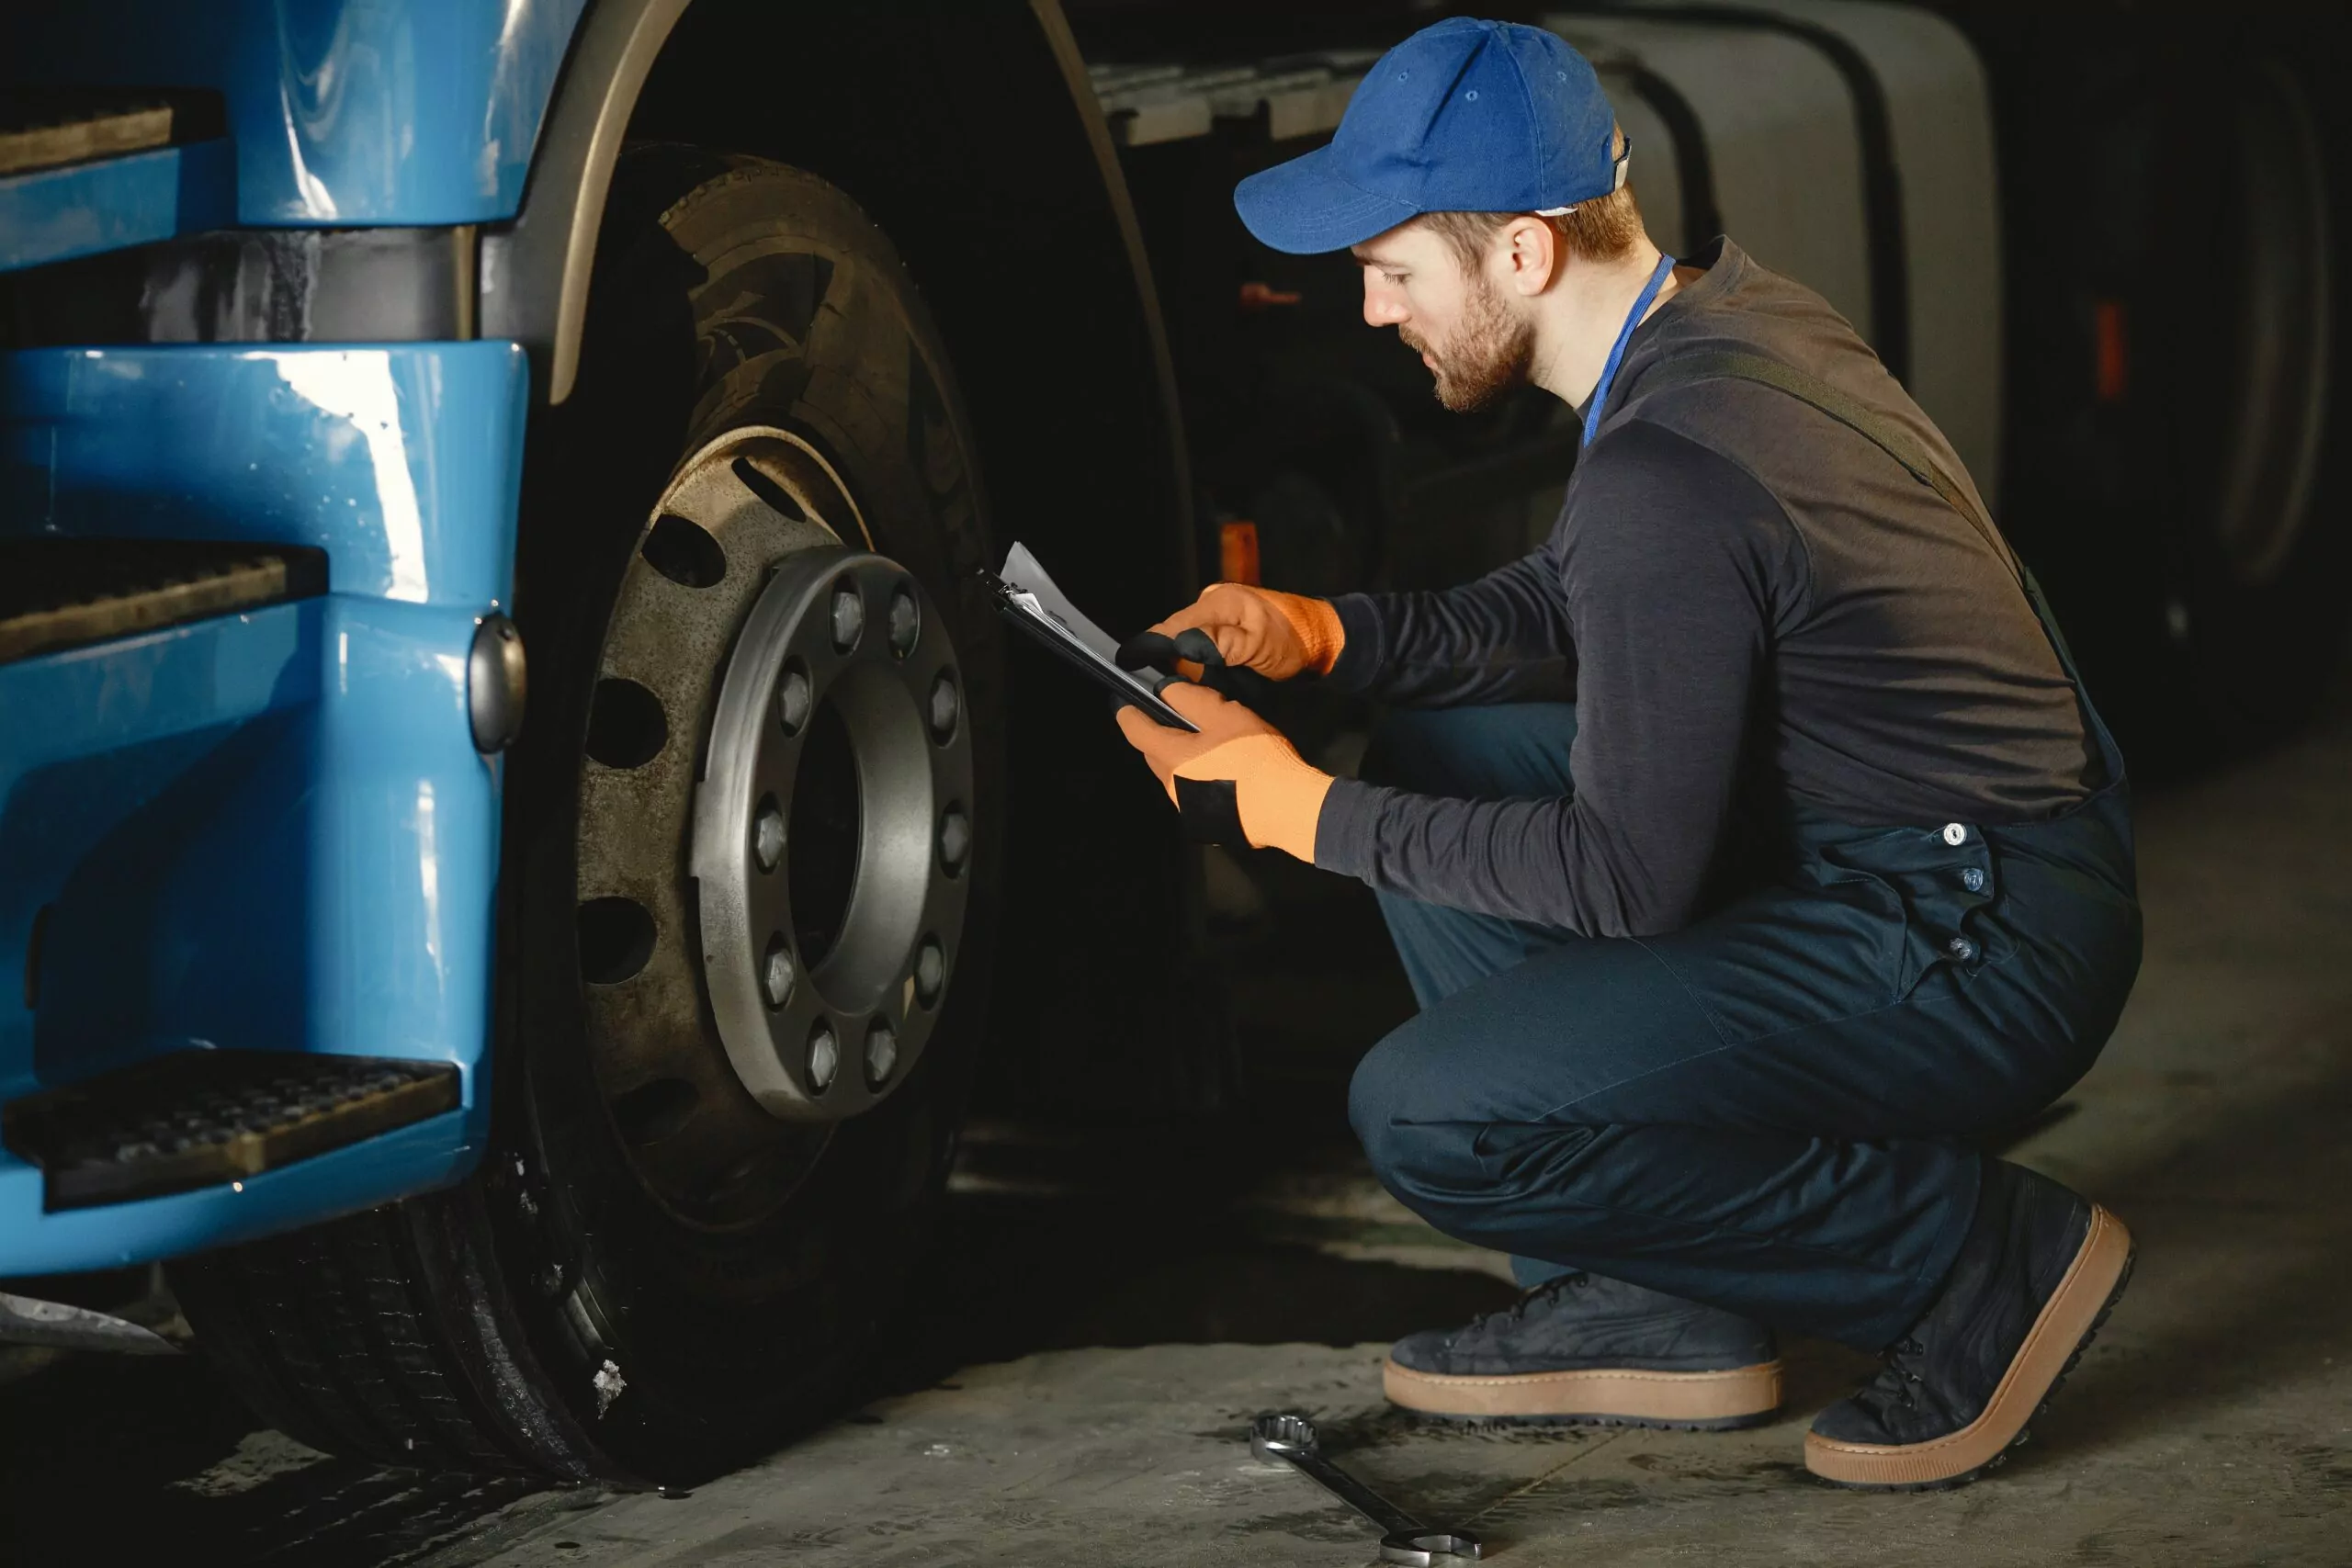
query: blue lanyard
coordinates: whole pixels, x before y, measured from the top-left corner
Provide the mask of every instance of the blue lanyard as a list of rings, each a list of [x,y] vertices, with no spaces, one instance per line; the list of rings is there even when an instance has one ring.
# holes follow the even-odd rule
[[[1589,400],[1584,418],[1580,447],[1591,444],[1599,426],[1606,400],[1633,333],[1648,310],[1677,261],[1670,255],[1664,254],[1629,312],[1608,355],[1599,379]]]

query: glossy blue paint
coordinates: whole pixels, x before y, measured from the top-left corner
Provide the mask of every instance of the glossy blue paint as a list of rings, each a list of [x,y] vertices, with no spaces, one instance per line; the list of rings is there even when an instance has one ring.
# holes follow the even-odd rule
[[[0,6],[0,84],[204,88],[220,93],[237,157],[237,222],[251,226],[430,225],[492,221],[514,216],[554,83],[584,0],[77,0],[72,5]]]
[[[526,386],[524,356],[511,344],[466,344],[261,349],[190,345],[0,354],[0,533],[234,539],[319,545],[330,558],[328,595],[0,665],[0,976],[24,974],[34,912],[46,908],[33,1008],[14,983],[0,987],[0,1100],[168,1051],[206,1048],[307,1050],[457,1062],[466,1087],[460,1112],[243,1184],[60,1215],[40,1213],[38,1176],[0,1157],[0,1274],[98,1266],[284,1228],[457,1179],[482,1143],[499,823],[497,765],[473,751],[466,700],[466,660],[478,616],[509,602]]]
[[[217,1187],[137,1202],[62,1212],[22,1223],[40,1203],[40,1172],[0,1155],[0,1266],[13,1275],[59,1273],[138,1263],[184,1255],[312,1224],[461,1179],[480,1156],[479,1143],[469,1133],[469,1113],[461,1110],[231,1186]]]
[[[0,1005],[0,1100],[40,1089],[42,1046],[48,1046],[51,1082],[78,1077],[165,1050],[259,1040],[279,1049],[300,1048],[301,998],[281,982],[241,999],[238,989],[299,973],[205,972],[206,944],[221,941],[227,924],[279,951],[300,892],[277,834],[254,844],[228,831],[187,831],[224,818],[296,815],[310,783],[300,739],[311,730],[323,673],[322,603],[272,607],[0,666],[0,707],[24,721],[11,724],[0,754],[0,966],[24,974],[34,911],[48,908],[37,975],[40,1006]],[[247,867],[219,888],[230,909],[211,908],[198,925],[175,927],[167,917],[189,902],[175,885],[218,854],[215,845],[245,852]]]
[[[28,351],[0,355],[0,532],[208,539],[240,538],[324,547],[335,592],[478,608],[507,600],[513,551],[513,506],[488,503],[519,488],[526,358],[514,344],[482,342],[371,346],[157,345]]]
[[[215,140],[0,178],[0,272],[40,265],[96,253],[146,243],[229,223],[234,215],[234,164],[228,141]]]

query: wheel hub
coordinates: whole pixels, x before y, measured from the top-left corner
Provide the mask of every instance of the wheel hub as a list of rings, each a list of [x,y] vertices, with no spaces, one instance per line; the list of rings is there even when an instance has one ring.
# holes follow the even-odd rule
[[[681,466],[628,567],[605,632],[580,777],[577,858],[578,935],[588,1054],[615,1126],[641,1179],[684,1221],[717,1228],[754,1223],[791,1195],[840,1123],[886,1100],[914,1073],[953,980],[968,891],[973,768],[961,673],[945,624],[913,575],[872,550],[864,517],[840,477],[811,446],[788,432],[763,427],[731,431]]]
[[[695,810],[691,863],[697,880],[704,971],[719,1034],[738,1077],[771,1114],[793,1121],[832,1121],[865,1111],[904,1081],[930,1036],[967,900],[972,761],[955,694],[960,684],[951,648],[916,579],[881,556],[820,547],[780,561],[740,636],[723,680]]]

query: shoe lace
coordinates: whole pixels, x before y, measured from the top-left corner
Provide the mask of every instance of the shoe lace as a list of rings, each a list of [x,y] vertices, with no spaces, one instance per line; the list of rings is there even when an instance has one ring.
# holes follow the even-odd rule
[[[1539,1303],[1547,1305],[1566,1291],[1589,1288],[1591,1277],[1588,1273],[1576,1271],[1550,1279],[1524,1291],[1508,1306],[1478,1314],[1457,1339],[1497,1326],[1514,1325],[1522,1320],[1529,1308]]]
[[[1925,1381],[1919,1369],[1919,1359],[1927,1348],[1917,1337],[1907,1334],[1882,1350],[1882,1368],[1859,1392],[1876,1394],[1893,1401],[1907,1411],[1917,1408],[1917,1400],[1912,1389]]]

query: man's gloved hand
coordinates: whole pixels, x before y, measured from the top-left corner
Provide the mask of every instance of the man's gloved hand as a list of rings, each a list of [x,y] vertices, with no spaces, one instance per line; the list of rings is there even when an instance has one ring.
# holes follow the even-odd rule
[[[1245,667],[1273,680],[1289,679],[1307,670],[1328,675],[1341,649],[1345,636],[1337,611],[1329,601],[1228,582],[1210,584],[1194,603],[1148,629],[1168,637],[1188,628],[1200,628],[1214,640],[1228,667]],[[1197,682],[1201,668],[1188,661],[1178,666],[1178,673]]]
[[[1306,763],[1284,736],[1250,708],[1205,689],[1173,682],[1161,692],[1162,699],[1200,728],[1197,735],[1163,726],[1132,705],[1122,706],[1115,716],[1127,739],[1140,751],[1183,815],[1187,832],[1204,841],[1232,844],[1237,837],[1253,847],[1277,848],[1312,864],[1320,810],[1333,778]]]

